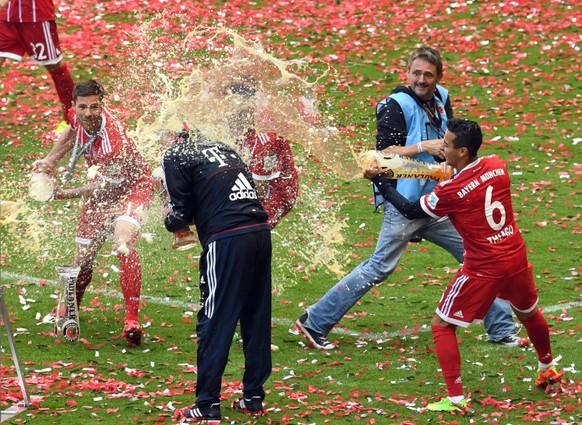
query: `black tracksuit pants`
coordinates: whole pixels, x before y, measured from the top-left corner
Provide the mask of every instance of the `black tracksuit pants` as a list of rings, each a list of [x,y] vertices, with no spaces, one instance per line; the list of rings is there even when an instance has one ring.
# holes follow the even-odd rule
[[[198,313],[197,332],[198,340],[197,361],[198,373],[196,389],[196,402],[200,407],[219,402],[222,378],[236,326],[239,319],[245,359],[245,368],[243,378],[243,393],[245,397],[260,396],[263,400],[265,395],[263,385],[270,375],[272,367],[271,358],[271,258],[272,252],[270,230],[242,234],[215,240],[205,247],[201,256],[200,271],[201,308]]]

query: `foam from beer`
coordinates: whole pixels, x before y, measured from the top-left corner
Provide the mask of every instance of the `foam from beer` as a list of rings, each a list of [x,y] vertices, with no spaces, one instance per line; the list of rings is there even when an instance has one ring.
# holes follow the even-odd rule
[[[41,202],[45,202],[51,199],[53,195],[54,189],[54,183],[50,176],[46,174],[42,173],[36,173],[31,176],[29,187],[29,196],[34,200]]]

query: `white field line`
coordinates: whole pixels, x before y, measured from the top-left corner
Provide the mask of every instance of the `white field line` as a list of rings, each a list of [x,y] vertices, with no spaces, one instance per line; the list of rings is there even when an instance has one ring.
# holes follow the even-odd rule
[[[430,332],[430,326],[426,325],[422,325],[415,332],[412,328],[408,328],[388,333],[362,333],[344,329],[336,326],[331,332],[332,333],[356,337],[367,340],[380,340],[388,338],[402,337],[409,336],[417,332]],[[147,304],[156,304],[165,305],[183,308],[185,310],[196,311],[198,308],[198,303],[191,303],[166,297],[162,298],[141,295]],[[13,281],[21,281],[32,284],[39,284],[42,279],[46,285],[57,286],[57,282],[53,280],[36,278],[30,276],[0,271],[0,283],[5,279]],[[578,301],[574,301],[561,304],[549,306],[540,306],[544,313],[549,313],[573,308],[582,307],[582,302]],[[120,291],[98,291],[89,287],[88,291],[95,294],[109,296],[115,298],[124,299]],[[277,325],[293,327],[295,322],[289,319],[283,318],[272,318],[272,322]]]

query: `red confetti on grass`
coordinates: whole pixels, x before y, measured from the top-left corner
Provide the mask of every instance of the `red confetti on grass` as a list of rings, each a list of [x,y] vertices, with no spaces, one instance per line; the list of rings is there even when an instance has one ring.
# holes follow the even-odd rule
[[[424,2],[422,14],[408,2],[376,2],[370,14],[370,2],[361,0],[338,2],[261,2],[250,9],[244,2],[186,1],[179,2],[131,0],[107,3],[106,13],[95,1],[79,0],[74,2],[56,1],[62,17],[61,41],[69,64],[77,72],[90,69],[105,70],[99,77],[112,84],[122,79],[131,59],[120,54],[141,21],[158,12],[179,16],[182,22],[191,26],[191,19],[208,26],[221,25],[232,28],[245,27],[279,57],[289,59],[305,56],[300,47],[309,46],[308,60],[316,64],[331,64],[338,73],[336,84],[343,97],[341,107],[347,109],[368,108],[386,95],[393,81],[402,78],[402,66],[408,52],[403,50],[399,60],[387,59],[386,50],[400,48],[414,34],[418,42],[435,45],[447,54],[462,46],[465,52],[481,52],[487,63],[475,64],[462,57],[447,65],[445,81],[458,87],[461,93],[453,93],[455,105],[462,105],[471,116],[480,117],[485,130],[513,128],[518,135],[531,128],[541,137],[557,137],[557,121],[570,119],[580,111],[580,99],[554,99],[539,111],[528,111],[529,97],[548,94],[539,81],[551,81],[552,86],[568,93],[565,82],[568,73],[580,73],[580,67],[574,60],[567,69],[559,67],[559,56],[578,57],[579,32],[573,30],[573,21],[559,14],[557,3],[545,8],[533,1],[480,3],[478,15],[469,18],[470,4],[460,2],[445,14],[440,2]],[[2,142],[21,147],[23,138],[30,138],[47,147],[53,143],[54,135],[50,130],[60,118],[56,107],[57,99],[51,83],[32,60],[8,66],[2,79],[0,106],[10,111],[10,116],[4,116],[0,132]],[[386,412],[372,409],[326,390],[309,386],[306,392],[294,391],[292,386],[275,381],[274,386],[292,402],[279,407],[285,412],[280,423],[313,423],[312,412],[322,413],[325,423],[332,423],[337,416],[353,416],[349,420],[383,423],[389,420]],[[69,392],[100,392],[111,398],[170,398],[192,390],[194,383],[187,380],[169,385],[166,393],[142,391],[116,377],[92,376],[95,371],[76,374],[73,380],[67,382],[56,371],[74,367],[54,364],[50,373],[31,373],[30,381],[35,393],[55,391],[58,398],[66,398]],[[498,409],[490,417],[499,418],[508,410],[519,410],[523,421],[543,423],[568,421],[564,417],[580,410],[580,382],[569,382],[562,393],[553,395],[551,400],[539,402],[495,400],[492,396],[478,401],[483,405]],[[571,226],[572,234],[582,234],[579,215],[567,220],[546,215],[544,209],[551,209],[549,190],[554,186],[548,168],[548,179],[514,187],[520,194],[534,193],[538,220],[533,224],[538,227]],[[538,145],[549,161],[570,156],[576,148],[561,142],[549,141]],[[387,75],[386,81],[371,81],[356,69],[353,52],[357,52],[357,61],[376,64]],[[525,52],[529,46],[544,52],[542,59],[555,64],[553,73],[541,73]],[[488,99],[466,98],[462,90],[467,85],[476,85],[488,89],[497,103],[494,109]],[[2,402],[20,399],[17,381],[3,374]],[[122,100],[133,108],[124,108],[126,118],[138,119],[141,92],[137,91]],[[479,37],[475,36],[475,19],[493,23],[491,16],[504,17],[502,25],[485,27]],[[173,20],[159,21],[159,29],[167,39],[181,27]],[[390,404],[404,405],[417,402],[414,396],[393,394],[383,401]],[[530,76],[517,84],[522,90],[508,89],[521,77],[519,73],[507,73],[507,67],[522,70]],[[504,136],[487,144],[510,148],[514,136]],[[184,70],[175,59],[162,65],[177,75]],[[347,115],[345,129],[353,138],[359,129]],[[241,382],[225,382],[226,394],[235,394]],[[95,16],[104,16],[116,18],[106,25],[95,25]],[[158,415],[136,417],[136,421],[163,421]],[[578,164],[566,173],[572,176],[582,175],[582,167]],[[434,275],[422,274],[423,284],[435,284]],[[353,246],[367,250],[375,243],[373,239]],[[196,366],[182,366],[180,373],[196,373]],[[363,90],[369,84],[375,87],[378,99]],[[135,370],[129,376],[147,376],[147,372]],[[459,423],[455,420],[435,419],[435,423]],[[10,267],[10,261],[2,255],[2,267]],[[69,29],[91,28],[90,37],[84,32]],[[416,327],[402,331],[404,335],[419,331]],[[517,124],[507,116],[519,116],[522,122]],[[348,397],[359,397],[360,390],[353,390]],[[363,416],[372,413],[384,416],[378,419]],[[580,195],[580,190],[572,190],[571,200]],[[39,408],[36,414],[52,414],[48,410]],[[153,335],[151,341],[164,342],[163,338]],[[329,362],[326,367],[339,367],[339,362]],[[100,306],[99,298],[94,298],[90,305]],[[403,420],[400,425],[414,425],[414,421]],[[82,339],[86,349],[91,349],[89,340]],[[180,271],[167,279],[174,283]],[[517,161],[525,164],[529,158],[518,157]],[[494,75],[483,75],[486,66]],[[113,414],[119,409],[108,409],[106,413]],[[400,415],[392,413],[390,423]],[[122,311],[123,305],[116,305],[115,310]],[[323,398],[315,401],[312,395],[319,395]],[[67,404],[71,412],[76,404]],[[154,321],[144,316],[144,323]],[[352,258],[360,259],[359,255],[352,253]],[[334,195],[338,187],[329,189]],[[15,375],[12,368],[6,374]],[[75,364],[76,370],[84,366]]]

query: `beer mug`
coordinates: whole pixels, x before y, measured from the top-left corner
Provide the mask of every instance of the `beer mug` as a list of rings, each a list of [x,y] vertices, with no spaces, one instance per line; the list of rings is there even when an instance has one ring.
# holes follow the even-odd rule
[[[43,173],[36,173],[31,176],[29,184],[29,196],[36,201],[45,202],[51,199],[53,195],[54,189],[54,182],[52,178],[47,174]]]
[[[172,245],[173,249],[178,251],[182,251],[190,249],[194,247],[197,243],[197,239],[195,233],[191,231],[189,227],[187,227],[173,233],[173,241]]]

